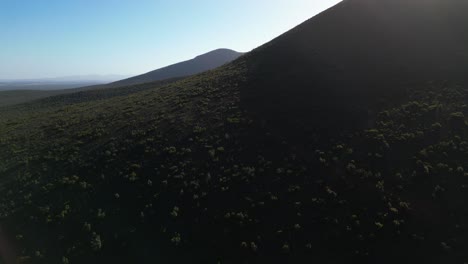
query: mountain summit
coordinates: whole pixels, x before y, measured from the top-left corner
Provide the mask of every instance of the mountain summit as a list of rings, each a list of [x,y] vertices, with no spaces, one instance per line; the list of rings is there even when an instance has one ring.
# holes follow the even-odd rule
[[[137,76],[109,84],[109,86],[116,87],[138,84],[155,81],[188,76],[196,74],[216,68],[232,61],[245,54],[228,49],[218,49],[198,56],[193,59],[181,62]]]

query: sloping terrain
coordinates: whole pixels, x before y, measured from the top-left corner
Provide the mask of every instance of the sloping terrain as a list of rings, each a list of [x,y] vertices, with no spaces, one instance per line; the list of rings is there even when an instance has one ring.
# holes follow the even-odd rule
[[[19,263],[317,263],[463,263],[468,261],[468,173],[468,128],[466,123],[468,90],[462,73],[465,61],[458,56],[456,66],[451,60],[468,45],[464,29],[463,1],[392,1],[348,0],[310,20],[275,40],[221,68],[164,85],[150,83],[142,90],[97,99],[82,99],[61,104],[57,100],[26,108],[0,110],[0,222]],[[385,12],[409,24],[405,28],[396,23],[381,32],[406,37],[410,48],[420,47],[413,42],[451,29],[458,38],[448,43],[443,56],[428,49],[400,52],[392,41],[377,41],[382,47],[370,49],[379,24],[374,20]],[[417,65],[409,63],[422,54],[429,57]],[[408,30],[417,30],[421,36],[413,39]],[[349,35],[360,36],[345,45]],[[438,13],[438,23],[429,19]],[[351,31],[346,35],[327,34]],[[438,65],[427,65],[428,59]]]
[[[57,108],[79,103],[97,101],[103,100],[115,97],[127,96],[139,92],[170,84],[178,81],[184,78],[175,78],[148,83],[109,89],[107,88],[95,87],[92,89],[78,89],[74,91],[69,91],[59,92],[59,94],[37,99],[32,101],[7,107],[0,108],[5,116],[11,113],[28,113],[34,111],[49,111],[53,108]]]
[[[79,87],[97,85],[101,82],[95,81],[87,81],[65,82],[48,82],[45,80],[38,80],[37,82],[31,81],[0,82],[0,107],[14,105],[32,101],[39,99],[61,94],[73,93],[74,92],[79,91]]]
[[[61,94],[65,91],[58,90],[60,91],[49,91],[27,90],[18,90],[16,91],[0,91],[0,107],[1,107],[23,103],[28,101],[32,101],[38,99],[59,94]]]

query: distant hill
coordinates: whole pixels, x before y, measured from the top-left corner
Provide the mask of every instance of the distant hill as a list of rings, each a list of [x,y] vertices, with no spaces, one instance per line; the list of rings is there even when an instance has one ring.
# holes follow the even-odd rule
[[[159,82],[57,96],[0,110],[0,223],[5,234],[4,240],[17,248],[18,260],[28,263],[342,263],[467,263],[468,257],[468,88],[466,72],[468,68],[468,2],[461,0],[346,0],[244,56],[216,69],[175,81]]]
[[[193,75],[216,68],[232,61],[245,54],[228,49],[218,49],[198,56],[193,59],[175,64],[140,75],[109,84],[109,86],[118,87],[156,81],[173,78]]]

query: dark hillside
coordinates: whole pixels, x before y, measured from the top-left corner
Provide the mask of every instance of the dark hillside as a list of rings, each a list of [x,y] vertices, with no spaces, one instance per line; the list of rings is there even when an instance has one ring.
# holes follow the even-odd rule
[[[464,82],[465,59],[454,54],[465,50],[464,19],[459,10],[465,10],[466,2],[452,0],[426,1],[348,0],[325,12],[253,52],[217,69],[163,85],[157,82],[123,88],[110,94],[86,93],[31,103],[27,108],[0,108],[0,224],[7,244],[14,245],[19,263],[378,263],[468,263],[468,135],[468,87]],[[419,49],[420,38],[435,38],[423,49]],[[396,23],[381,29],[389,18],[409,26],[403,27]],[[429,53],[443,44],[446,48],[440,53]],[[444,44],[438,40],[441,36],[454,38]],[[406,41],[412,50],[400,50]],[[414,38],[407,28],[418,31]]]

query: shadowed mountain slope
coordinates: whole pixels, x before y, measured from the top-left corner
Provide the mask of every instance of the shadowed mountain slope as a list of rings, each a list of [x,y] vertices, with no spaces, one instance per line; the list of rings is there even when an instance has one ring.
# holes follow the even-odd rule
[[[346,114],[345,118],[334,119],[326,125],[339,125],[360,122],[369,115],[369,107],[373,108],[402,97],[411,85],[432,80],[466,81],[468,65],[468,17],[465,13],[468,8],[467,1],[453,0],[444,1],[434,0],[347,0],[318,15],[282,36],[250,53],[247,58],[251,79],[242,92],[243,102],[256,112],[263,112],[269,118],[284,116],[288,120],[291,115],[310,119],[312,113],[319,115],[333,110],[339,116]]]

